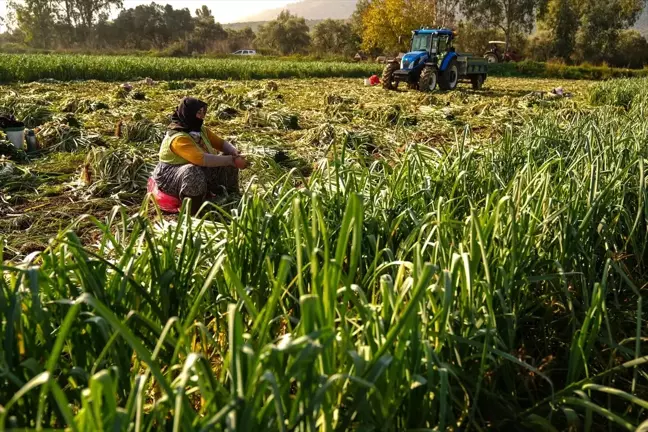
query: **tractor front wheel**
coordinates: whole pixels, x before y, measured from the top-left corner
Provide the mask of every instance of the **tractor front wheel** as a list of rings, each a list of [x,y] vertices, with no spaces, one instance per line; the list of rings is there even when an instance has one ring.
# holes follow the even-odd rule
[[[382,87],[387,90],[395,90],[398,86],[398,81],[394,81],[394,72],[399,69],[398,63],[394,62],[389,62],[385,67],[383,71],[382,78]]]
[[[443,72],[439,74],[439,87],[443,90],[454,90],[457,86],[459,78],[458,67],[456,59],[452,59],[446,68]]]
[[[430,92],[435,90],[437,85],[437,72],[436,68],[427,66],[422,70],[419,80],[418,85],[419,90],[423,92]]]

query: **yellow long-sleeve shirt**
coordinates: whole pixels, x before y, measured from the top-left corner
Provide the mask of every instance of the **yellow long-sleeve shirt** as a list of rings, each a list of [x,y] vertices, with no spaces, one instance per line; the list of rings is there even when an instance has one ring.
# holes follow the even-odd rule
[[[209,152],[207,148],[202,142],[196,144],[191,137],[184,136],[180,136],[172,140],[170,147],[173,153],[194,165],[200,166],[204,166],[204,154]],[[209,129],[205,129],[208,138],[214,150],[217,150],[223,153],[224,147],[224,140]]]

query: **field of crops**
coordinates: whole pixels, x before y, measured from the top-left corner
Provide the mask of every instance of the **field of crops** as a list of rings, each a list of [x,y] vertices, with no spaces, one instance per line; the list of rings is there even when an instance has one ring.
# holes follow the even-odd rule
[[[259,57],[243,58],[169,58],[126,56],[19,54],[0,54],[0,84],[5,83],[59,80],[63,81],[82,80],[120,81],[147,77],[158,80],[209,79],[229,80],[295,78],[343,78],[366,77],[382,72],[382,65],[373,63],[354,63],[335,61],[316,61],[311,59]],[[490,65],[489,72],[490,76],[602,80],[611,78],[648,76],[648,69],[636,70],[584,65],[580,66],[524,61],[525,62]]]
[[[167,58],[124,56],[49,55],[22,55],[0,54],[0,83],[36,81],[45,78],[67,81],[96,79],[106,81],[129,80],[135,77],[168,80],[209,78],[222,80],[237,79],[321,77],[364,77],[380,71],[381,65],[366,63],[358,63],[302,61],[287,61],[261,58],[257,59],[224,58],[220,59],[200,58]]]
[[[0,106],[35,126],[44,151],[35,155],[11,154],[18,162],[0,161],[0,261],[4,260],[0,282],[0,428],[69,428],[73,430],[385,431],[460,430],[634,430],[648,418],[648,330],[645,323],[648,240],[648,193],[644,163],[648,154],[648,80],[592,82],[494,78],[479,93],[466,88],[450,93],[386,92],[350,79],[138,82],[129,94],[116,83],[92,82],[19,84],[0,87]],[[240,201],[224,198],[202,220],[160,214],[145,195],[145,186],[171,108],[186,94],[209,102],[208,124],[249,155],[253,165],[243,176],[244,195]],[[574,98],[556,98],[544,92],[561,85]]]

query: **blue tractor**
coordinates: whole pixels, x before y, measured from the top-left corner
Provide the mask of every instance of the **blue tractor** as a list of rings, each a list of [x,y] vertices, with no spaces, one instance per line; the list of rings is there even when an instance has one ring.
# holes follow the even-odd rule
[[[389,90],[395,90],[400,82],[406,82],[410,88],[415,88],[424,92],[436,90],[437,85],[441,90],[454,90],[460,81],[466,81],[472,83],[473,89],[480,89],[487,77],[488,63],[484,58],[466,54],[457,54],[453,46],[454,32],[448,29],[423,29],[412,31],[412,38],[411,51],[403,56],[400,62],[393,60],[387,63],[384,69],[382,77],[382,87]]]

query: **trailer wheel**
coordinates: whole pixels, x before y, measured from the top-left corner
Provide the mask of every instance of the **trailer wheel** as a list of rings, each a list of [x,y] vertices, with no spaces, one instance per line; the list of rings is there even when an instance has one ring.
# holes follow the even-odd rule
[[[453,90],[457,87],[459,76],[457,63],[456,59],[452,59],[446,69],[446,70],[439,74],[438,81],[439,87],[443,90]]]
[[[473,90],[479,90],[482,88],[484,81],[484,75],[482,74],[471,75],[471,81]]]
[[[435,90],[437,85],[437,73],[436,68],[427,66],[422,70],[419,80],[418,85],[419,90],[423,92],[430,92]]]
[[[397,62],[388,62],[383,71],[382,78],[382,87],[387,90],[395,90],[398,86],[398,81],[395,81],[393,76],[395,71],[398,70],[399,66]]]

